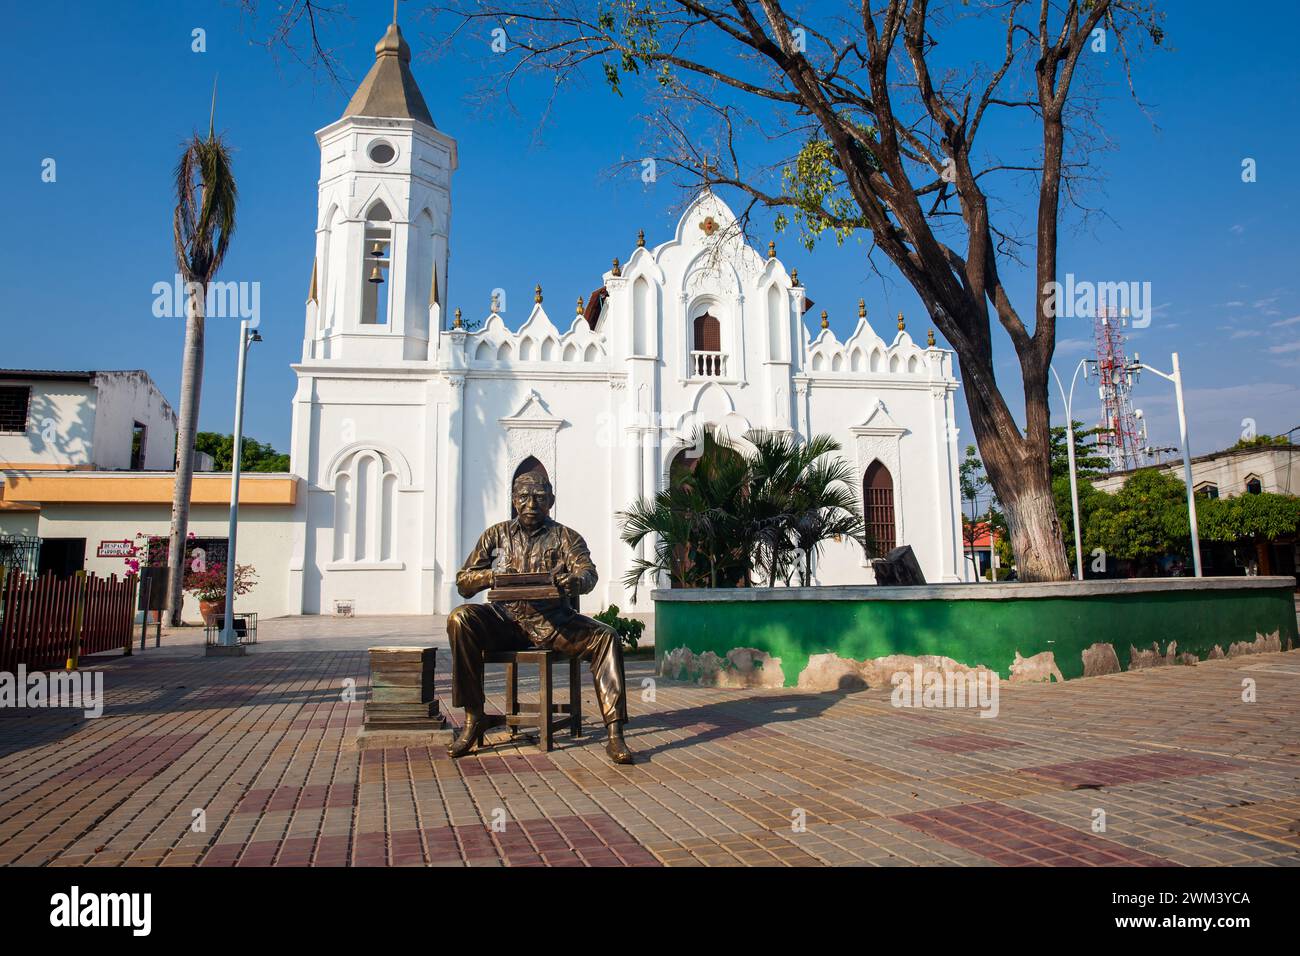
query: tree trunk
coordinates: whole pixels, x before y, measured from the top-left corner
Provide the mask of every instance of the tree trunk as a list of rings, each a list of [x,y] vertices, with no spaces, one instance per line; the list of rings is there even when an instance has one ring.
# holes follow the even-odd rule
[[[1044,382],[1040,388],[1026,387],[1026,418],[1029,423],[1028,436],[1022,434],[996,390],[969,386],[966,394],[971,421],[989,482],[1003,507],[1020,581],[1066,581],[1072,578],[1051,487],[1050,446],[1045,433],[1047,396]],[[991,381],[992,374],[988,364],[959,358],[963,378],[968,384]],[[1026,369],[1023,373],[1027,380],[1036,380]]]
[[[194,447],[197,428],[202,381],[204,342],[204,289],[201,285],[197,290],[191,289],[187,299],[187,316],[183,356],[181,390],[177,429],[177,464],[174,481],[171,528],[169,540],[167,602],[169,623],[172,627],[182,624],[183,580],[186,563],[185,543],[187,538],[194,460]]]

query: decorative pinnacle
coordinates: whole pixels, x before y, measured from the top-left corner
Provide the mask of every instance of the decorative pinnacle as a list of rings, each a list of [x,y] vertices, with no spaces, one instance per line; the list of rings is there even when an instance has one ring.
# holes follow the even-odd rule
[[[535,303],[540,304],[543,300],[542,287],[539,282],[535,287],[535,294],[534,299]]]
[[[902,311],[899,311],[897,318],[897,327],[899,331],[905,331],[905,323],[904,316]]]
[[[776,247],[774,241],[769,241],[768,248],[768,258],[770,259],[775,258],[776,254]]]
[[[858,308],[858,314],[859,318],[864,318],[867,316],[867,312],[864,299],[859,299]]]
[[[454,313],[453,328],[457,329],[462,328],[462,312],[460,308],[457,308]]]
[[[927,346],[933,348],[936,344],[935,333],[933,329],[930,329],[927,336]]]
[[[614,257],[612,261],[612,267],[611,271],[613,276],[621,276],[621,266],[618,257]]]
[[[645,237],[644,230],[638,230],[637,242],[636,244],[639,249],[645,246]]]
[[[792,286],[797,287],[801,285],[798,276],[798,272],[797,268],[791,269],[790,275]]]
[[[584,299],[580,295],[577,299],[576,312],[577,315],[582,315],[584,311]]]
[[[826,329],[829,327],[828,314],[826,310],[822,310],[821,315],[821,328]]]

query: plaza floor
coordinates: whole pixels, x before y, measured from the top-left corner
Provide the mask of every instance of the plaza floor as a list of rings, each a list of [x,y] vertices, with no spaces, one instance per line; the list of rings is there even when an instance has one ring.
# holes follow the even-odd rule
[[[358,752],[355,741],[368,691],[365,647],[375,643],[446,643],[437,620],[266,621],[263,642],[243,659],[205,659],[192,631],[166,636],[161,650],[83,662],[104,674],[105,715],[36,709],[0,711],[0,865],[180,866],[561,865],[1293,865],[1300,861],[1300,652],[1252,656],[1043,685],[1002,685],[997,718],[980,718],[976,710],[894,708],[887,690],[840,693],[712,689],[654,679],[651,660],[628,660],[630,742],[642,761],[628,768],[609,765],[594,721],[577,741],[564,736],[549,755],[521,740],[454,762],[438,747]],[[502,675],[493,670],[488,689],[499,706]],[[588,675],[583,709],[597,714]],[[1243,702],[1243,682],[1253,682],[1255,702]],[[439,693],[448,691],[440,654]]]

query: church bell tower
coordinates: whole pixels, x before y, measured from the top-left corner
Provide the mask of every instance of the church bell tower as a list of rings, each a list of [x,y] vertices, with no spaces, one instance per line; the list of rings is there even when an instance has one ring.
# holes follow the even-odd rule
[[[456,141],[437,129],[410,69],[410,50],[394,20],[375,48],[376,60],[339,119],[316,133],[321,155],[315,256],[307,304],[303,361],[337,360],[352,366],[429,360],[430,338],[446,327],[451,174],[457,166]]]

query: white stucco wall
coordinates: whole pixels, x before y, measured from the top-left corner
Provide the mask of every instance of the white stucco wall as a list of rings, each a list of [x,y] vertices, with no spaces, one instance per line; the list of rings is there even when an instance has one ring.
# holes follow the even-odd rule
[[[165,505],[62,505],[45,505],[39,519],[39,535],[43,538],[83,537],[87,540],[85,569],[101,576],[128,573],[123,558],[100,558],[95,555],[100,542],[134,539],[137,533],[167,536],[170,524],[170,507]],[[291,603],[287,592],[288,562],[294,528],[292,508],[278,506],[242,506],[236,563],[253,565],[258,572],[258,584],[252,592],[238,599],[236,609],[269,617],[287,614]],[[189,529],[197,537],[227,537],[229,511],[225,506],[197,505],[191,509]],[[186,594],[182,613],[186,622],[201,622],[196,600]]]
[[[92,465],[97,405],[97,388],[90,382],[30,380],[6,380],[5,385],[31,388],[26,429],[24,433],[0,433],[0,466],[84,467]]]
[[[24,434],[0,433],[0,466],[53,467],[93,467],[104,471],[130,468],[133,424],[138,421],[147,426],[145,470],[170,470],[173,464],[176,424],[174,412],[146,373],[139,371],[94,372],[90,383],[33,378],[29,380],[7,380],[4,384],[31,388],[27,426]]]

